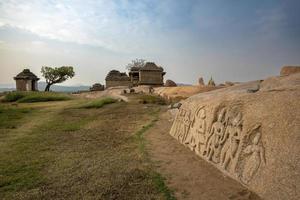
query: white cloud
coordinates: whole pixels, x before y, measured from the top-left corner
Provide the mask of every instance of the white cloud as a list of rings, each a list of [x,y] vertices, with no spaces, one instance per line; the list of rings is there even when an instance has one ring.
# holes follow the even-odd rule
[[[40,0],[30,0],[26,1],[20,0],[11,0],[0,3],[0,26],[5,24],[29,31],[39,36],[62,41],[98,46],[118,51],[134,51],[140,49],[143,42],[143,38],[158,28],[154,28],[151,21],[143,11],[144,7],[143,3],[129,4],[127,0],[120,1],[118,5],[113,1],[109,0],[95,1],[75,1],[69,2],[56,0],[52,1]],[[120,15],[120,8],[124,9],[123,13],[129,13],[130,18],[125,17]]]

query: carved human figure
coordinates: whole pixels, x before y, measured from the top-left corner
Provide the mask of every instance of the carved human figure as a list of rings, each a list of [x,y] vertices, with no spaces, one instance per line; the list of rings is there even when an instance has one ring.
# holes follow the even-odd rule
[[[177,114],[172,127],[171,132],[174,137],[178,139],[179,136],[181,131],[182,131],[183,121],[185,113],[185,110],[183,109],[179,109],[178,114]]]
[[[241,181],[247,184],[253,177],[259,168],[262,163],[264,164],[266,163],[265,159],[265,155],[264,148],[261,142],[260,143],[261,136],[261,132],[258,131],[252,141],[252,144],[248,145],[243,151],[244,154],[247,155],[247,159],[246,159],[242,174]]]
[[[232,121],[232,123],[227,126],[224,136],[221,141],[220,143],[224,145],[221,152],[221,164],[224,169],[228,169],[227,168],[230,162],[232,164],[231,168],[234,172],[236,166],[236,162],[234,162],[234,159],[237,159],[237,152],[240,145],[241,139],[242,128],[241,126],[242,120],[242,116],[240,112]]]
[[[199,108],[198,108],[196,112],[196,114],[192,122],[191,129],[192,127],[192,130],[187,139],[186,144],[188,144],[190,148],[198,154],[200,154],[203,149],[202,149],[205,144],[206,138],[205,134],[206,132],[206,120],[205,122],[206,117],[206,113],[204,108],[203,106]]]
[[[220,142],[222,137],[223,139],[224,131],[225,127],[223,122],[223,118],[225,111],[225,109],[222,109],[219,114],[216,122],[214,122],[211,128],[209,135],[207,139],[206,145],[206,149],[204,153],[207,156],[208,160],[212,160],[212,157],[215,163],[218,163],[219,161],[219,155],[218,155],[221,149],[221,145]]]
[[[187,110],[184,116],[183,121],[183,128],[180,140],[183,144],[185,142],[189,133],[190,127],[192,122],[191,118],[191,114],[190,110]]]

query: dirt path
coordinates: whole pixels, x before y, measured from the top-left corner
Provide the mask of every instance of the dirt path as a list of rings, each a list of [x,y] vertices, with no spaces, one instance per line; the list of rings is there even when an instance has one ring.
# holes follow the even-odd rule
[[[244,187],[233,179],[226,177],[219,171],[208,163],[195,155],[188,149],[179,143],[167,133],[169,132],[171,125],[170,119],[172,117],[167,113],[163,113],[160,117],[160,119],[153,128],[146,133],[146,138],[148,142],[147,149],[150,153],[150,156],[158,168],[158,171],[167,179],[167,183],[171,190],[174,190],[177,199],[206,200],[221,200],[225,199],[234,200],[254,200],[259,199],[256,195],[250,192]]]

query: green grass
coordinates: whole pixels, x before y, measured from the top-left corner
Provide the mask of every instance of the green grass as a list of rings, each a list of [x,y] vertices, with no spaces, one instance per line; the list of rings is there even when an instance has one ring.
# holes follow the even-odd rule
[[[163,177],[157,173],[147,153],[146,145],[145,132],[151,128],[158,119],[159,109],[156,104],[145,106],[140,104],[122,103],[116,103],[109,106],[105,106],[101,109],[79,109],[77,105],[98,104],[104,105],[110,101],[102,99],[99,103],[78,100],[63,102],[54,102],[55,106],[48,104],[20,104],[16,105],[0,104],[0,116],[5,117],[9,112],[10,117],[3,119],[7,123],[25,125],[14,129],[0,129],[0,199],[85,199],[121,199],[125,200],[138,199],[159,199],[174,200],[173,194],[166,185]]]
[[[29,114],[33,112],[33,109],[31,108],[21,108],[9,106],[5,106],[5,107],[0,105],[0,129],[13,129],[17,128],[20,124],[20,120],[25,117]]]
[[[114,103],[118,100],[111,98],[104,98],[102,99],[94,100],[85,104],[84,104],[78,107],[81,108],[90,109],[94,108],[98,109],[96,108],[101,108],[105,105]]]
[[[144,126],[139,130],[136,132],[135,137],[137,141],[139,150],[142,155],[143,159],[151,165],[151,160],[145,148],[146,144],[146,139],[145,141],[144,135],[148,130],[154,126],[156,121],[158,121],[159,117],[158,116],[160,109],[157,109],[149,113],[153,118],[151,122]],[[174,197],[173,191],[171,191],[165,183],[165,179],[162,175],[155,171],[153,167],[150,167],[149,171],[150,177],[154,185],[159,192],[163,194],[163,195],[166,200],[176,200],[175,195]]]
[[[165,183],[165,178],[160,174],[156,172],[153,172],[152,176],[152,180],[153,180],[156,187],[159,191],[160,192],[163,194],[166,200],[176,200],[176,199],[173,193],[167,186]]]
[[[3,102],[9,102],[28,103],[40,102],[55,101],[59,101],[70,100],[71,98],[69,95],[60,93],[52,92],[11,92],[7,94],[6,94],[3,100]]]

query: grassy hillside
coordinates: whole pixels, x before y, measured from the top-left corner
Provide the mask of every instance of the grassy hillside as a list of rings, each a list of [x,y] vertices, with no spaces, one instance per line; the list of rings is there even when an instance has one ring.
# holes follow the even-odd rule
[[[59,101],[70,100],[71,98],[71,96],[67,95],[67,94],[51,92],[8,92],[4,97],[2,101],[5,102],[10,102],[29,103],[38,102],[55,101]]]
[[[171,192],[166,186],[162,177],[155,170],[144,147],[145,141],[143,135],[146,130],[152,127],[156,120],[160,109],[159,105],[147,104],[118,102],[108,99],[96,101],[74,99],[70,101],[45,102],[30,104],[20,104],[16,106],[12,104],[0,104],[0,199],[129,199],[174,199]]]

